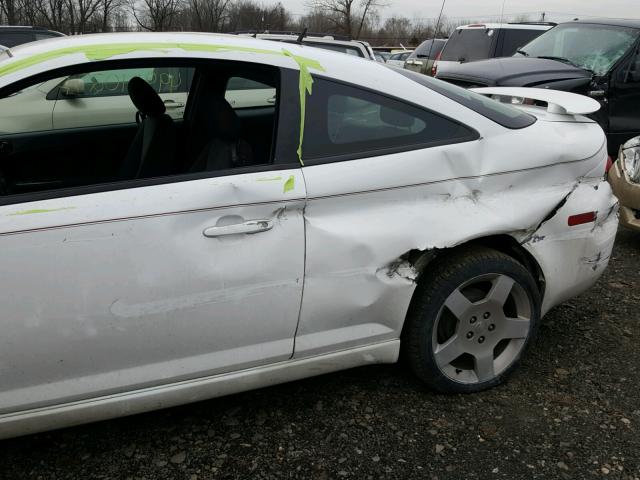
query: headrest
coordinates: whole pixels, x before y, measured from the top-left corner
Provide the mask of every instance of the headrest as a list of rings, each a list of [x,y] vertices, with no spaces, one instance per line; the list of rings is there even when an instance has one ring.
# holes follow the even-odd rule
[[[132,77],[128,83],[128,92],[131,99],[136,108],[143,114],[149,117],[160,117],[165,113],[166,109],[165,105],[160,97],[149,83],[139,77]]]
[[[209,98],[208,107],[210,109],[208,121],[212,123],[208,126],[214,131],[210,132],[217,137],[229,141],[235,141],[240,137],[241,129],[241,121],[231,106],[223,96],[213,95]]]

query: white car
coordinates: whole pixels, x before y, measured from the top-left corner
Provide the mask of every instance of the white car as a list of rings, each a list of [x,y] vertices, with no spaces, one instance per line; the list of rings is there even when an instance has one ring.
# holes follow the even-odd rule
[[[596,101],[569,93],[518,89],[487,89],[478,94],[414,73],[314,48],[234,36],[172,33],[80,35],[19,47],[0,55],[0,118],[15,115],[2,107],[16,95],[56,78],[105,78],[138,69],[186,69],[190,82],[183,116],[169,116],[157,83],[137,75],[127,81],[126,90],[139,122],[111,123],[95,105],[77,111],[73,125],[49,126],[50,109],[37,110],[46,118],[0,136],[0,247],[2,320],[0,324],[0,437],[8,437],[171,406],[362,365],[395,362],[402,347],[417,377],[441,392],[475,392],[501,383],[515,368],[535,335],[541,317],[553,307],[591,287],[607,266],[618,224],[617,203],[603,177],[607,158],[605,138],[600,126],[582,115],[597,109]],[[269,106],[233,106],[224,96],[234,82],[275,89],[275,99]],[[548,101],[548,107],[506,105],[524,97]]]
[[[413,50],[407,50],[403,51],[397,52],[392,53],[390,57],[387,60],[387,64],[395,67],[402,68],[404,67],[405,62],[413,52]]]

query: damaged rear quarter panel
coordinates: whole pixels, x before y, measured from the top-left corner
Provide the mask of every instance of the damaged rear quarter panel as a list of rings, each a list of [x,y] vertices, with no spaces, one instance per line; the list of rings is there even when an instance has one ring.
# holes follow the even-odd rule
[[[555,142],[541,143],[539,150],[515,148],[498,149],[497,144],[518,141],[516,133],[493,139],[482,138],[472,142],[324,165],[308,166],[303,169],[309,199],[305,211],[306,239],[307,245],[304,295],[296,341],[296,357],[315,354],[328,348],[348,348],[353,345],[398,338],[416,285],[415,280],[418,273],[405,259],[407,252],[449,248],[478,238],[505,233],[522,241],[532,235],[554,209],[578,184],[580,176],[598,168],[603,159],[603,139],[600,133],[590,145],[590,156],[573,158]],[[546,125],[548,136],[562,135]]]

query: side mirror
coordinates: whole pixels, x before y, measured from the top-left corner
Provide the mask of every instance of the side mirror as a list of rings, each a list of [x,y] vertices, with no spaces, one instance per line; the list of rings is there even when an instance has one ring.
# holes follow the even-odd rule
[[[78,78],[73,79],[68,79],[64,81],[60,87],[61,94],[67,97],[75,97],[84,94],[85,90],[85,84],[83,80]]]

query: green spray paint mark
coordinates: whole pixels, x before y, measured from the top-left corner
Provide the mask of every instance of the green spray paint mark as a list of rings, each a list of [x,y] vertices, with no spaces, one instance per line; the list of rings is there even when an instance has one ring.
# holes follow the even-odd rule
[[[313,78],[309,71],[309,68],[324,72],[325,70],[318,61],[295,55],[284,49],[283,50],[284,55],[291,57],[298,63],[300,69],[299,76],[300,113],[300,132],[299,145],[297,151],[299,160],[302,166],[304,166],[302,158],[302,147],[304,134],[305,120],[306,94],[312,95]]]
[[[275,176],[277,177],[264,178],[260,178],[255,181],[259,182],[269,182],[282,180],[282,177],[280,176]]]
[[[285,183],[284,182],[283,193],[285,193],[294,190],[295,186],[295,177],[291,174]]]
[[[64,208],[50,209],[36,209],[19,211],[9,214],[9,216],[29,215],[32,214],[47,213],[60,211],[73,209],[77,207],[62,207]]]
[[[50,60],[73,54],[84,54],[87,59],[94,61],[105,60],[115,56],[128,54],[139,51],[147,51],[163,53],[168,53],[172,49],[180,49],[186,51],[211,52],[240,52],[282,56],[286,54],[277,50],[273,50],[229,45],[189,43],[154,42],[139,42],[137,43],[123,43],[92,45],[86,45],[63,48],[33,55],[26,58],[13,61],[7,61],[0,69],[1,76]],[[297,57],[309,62],[315,61],[302,57]]]

